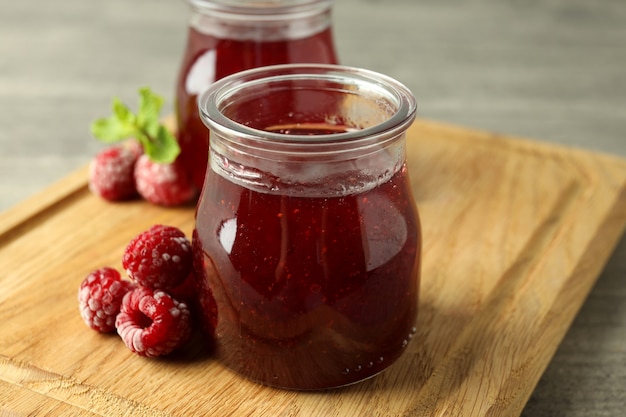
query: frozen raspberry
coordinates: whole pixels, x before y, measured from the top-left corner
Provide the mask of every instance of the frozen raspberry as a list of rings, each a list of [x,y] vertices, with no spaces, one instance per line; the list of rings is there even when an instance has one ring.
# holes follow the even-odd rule
[[[140,287],[126,294],[122,302],[121,311],[117,317],[116,322],[117,331],[129,349],[140,356],[153,357],[166,355],[185,344],[190,338],[191,334],[190,313],[186,304],[178,301],[163,291]]]
[[[124,295],[135,287],[133,283],[125,280],[121,280],[120,273],[115,269],[108,267],[103,267],[89,274],[83,281],[80,286],[78,293],[79,307],[82,318],[89,327],[100,332],[105,333],[115,330],[115,320],[120,308]]]
[[[197,190],[193,184],[188,173],[178,161],[172,164],[162,164],[154,162],[146,155],[142,155],[138,160],[134,170],[135,184],[138,192],[144,199],[154,204],[164,206],[176,206],[184,204],[195,198],[197,194]]]
[[[97,154],[91,162],[89,168],[89,187],[92,192],[109,201],[118,201],[128,199],[137,195],[134,176],[135,165],[142,152],[141,147],[137,141],[130,140],[123,143],[114,145],[105,149]]]
[[[148,230],[135,237],[127,246],[122,257],[122,264],[130,278],[137,283],[148,288],[168,290],[181,284],[189,275],[193,267],[193,256],[190,242],[181,230],[173,226],[155,225]]]

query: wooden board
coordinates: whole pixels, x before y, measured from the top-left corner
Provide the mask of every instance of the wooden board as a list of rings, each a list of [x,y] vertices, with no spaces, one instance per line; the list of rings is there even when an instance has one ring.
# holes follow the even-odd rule
[[[110,205],[90,194],[86,185],[86,168],[78,171],[0,216],[0,412],[34,415],[231,416],[518,416],[623,231],[626,220],[626,160],[418,120],[408,133],[409,166],[423,225],[424,256],[418,331],[401,359],[383,374],[360,384],[326,392],[282,391],[254,384],[229,371],[193,345],[187,351],[168,359],[145,359],[131,354],[116,335],[100,335],[86,328],[79,316],[76,299],[77,287],[87,273],[103,265],[121,267],[121,254],[128,240],[154,223],[174,224],[190,234],[193,227],[193,208],[162,209],[139,201]]]

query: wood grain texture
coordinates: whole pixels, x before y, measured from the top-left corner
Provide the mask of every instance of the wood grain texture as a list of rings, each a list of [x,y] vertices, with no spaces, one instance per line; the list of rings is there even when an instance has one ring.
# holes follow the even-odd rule
[[[86,415],[181,416],[195,415],[278,416],[518,416],[622,233],[626,222],[626,160],[418,120],[408,133],[408,153],[412,184],[423,223],[424,257],[418,330],[402,358],[386,372],[360,384],[332,391],[302,393],[272,389],[245,380],[219,365],[196,344],[172,358],[153,360],[137,357],[128,351],[116,335],[99,335],[82,324],[75,297],[80,280],[91,270],[104,265],[120,267],[122,250],[131,238],[154,223],[174,224],[190,234],[193,227],[193,208],[162,209],[139,201],[110,205],[90,194],[86,186],[86,169],[82,169],[0,216],[0,386],[12,395],[0,396],[0,411],[52,415],[81,412]],[[34,398],[28,407],[21,398]]]

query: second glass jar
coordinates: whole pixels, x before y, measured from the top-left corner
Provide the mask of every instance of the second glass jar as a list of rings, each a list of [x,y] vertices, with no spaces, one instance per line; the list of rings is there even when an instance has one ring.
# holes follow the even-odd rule
[[[189,169],[194,183],[201,190],[207,165],[208,145],[208,133],[198,114],[197,96],[212,83],[228,75],[247,69],[278,64],[305,63],[337,64],[337,60],[332,33],[331,14],[332,0],[189,0],[191,13],[187,43],[176,86],[176,115],[178,131],[177,136],[182,151],[178,161]]]

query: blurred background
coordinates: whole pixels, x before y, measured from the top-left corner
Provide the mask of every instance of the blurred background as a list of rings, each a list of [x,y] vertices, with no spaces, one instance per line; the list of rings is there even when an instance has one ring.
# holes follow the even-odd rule
[[[342,63],[383,72],[407,84],[418,98],[420,116],[460,125],[626,155],[626,3],[622,0],[470,0],[337,0],[334,9],[335,40]],[[89,136],[89,123],[95,118],[108,115],[113,94],[134,106],[138,86],[148,85],[170,100],[186,37],[187,4],[185,0],[59,0],[34,3],[0,0],[0,211],[7,208],[87,162],[101,145]]]
[[[382,72],[405,83],[419,99],[419,117],[489,131],[626,156],[626,0],[336,0],[333,21],[336,46],[342,63]],[[0,213],[85,164],[102,145],[90,136],[89,125],[95,118],[109,115],[112,96],[117,96],[134,108],[138,86],[148,86],[167,98],[168,113],[171,109],[175,80],[186,39],[188,10],[186,0],[88,0],[24,1],[0,0]],[[626,410],[626,351],[623,343],[626,333],[626,262],[626,244],[623,240],[526,408],[524,416],[615,416]]]

